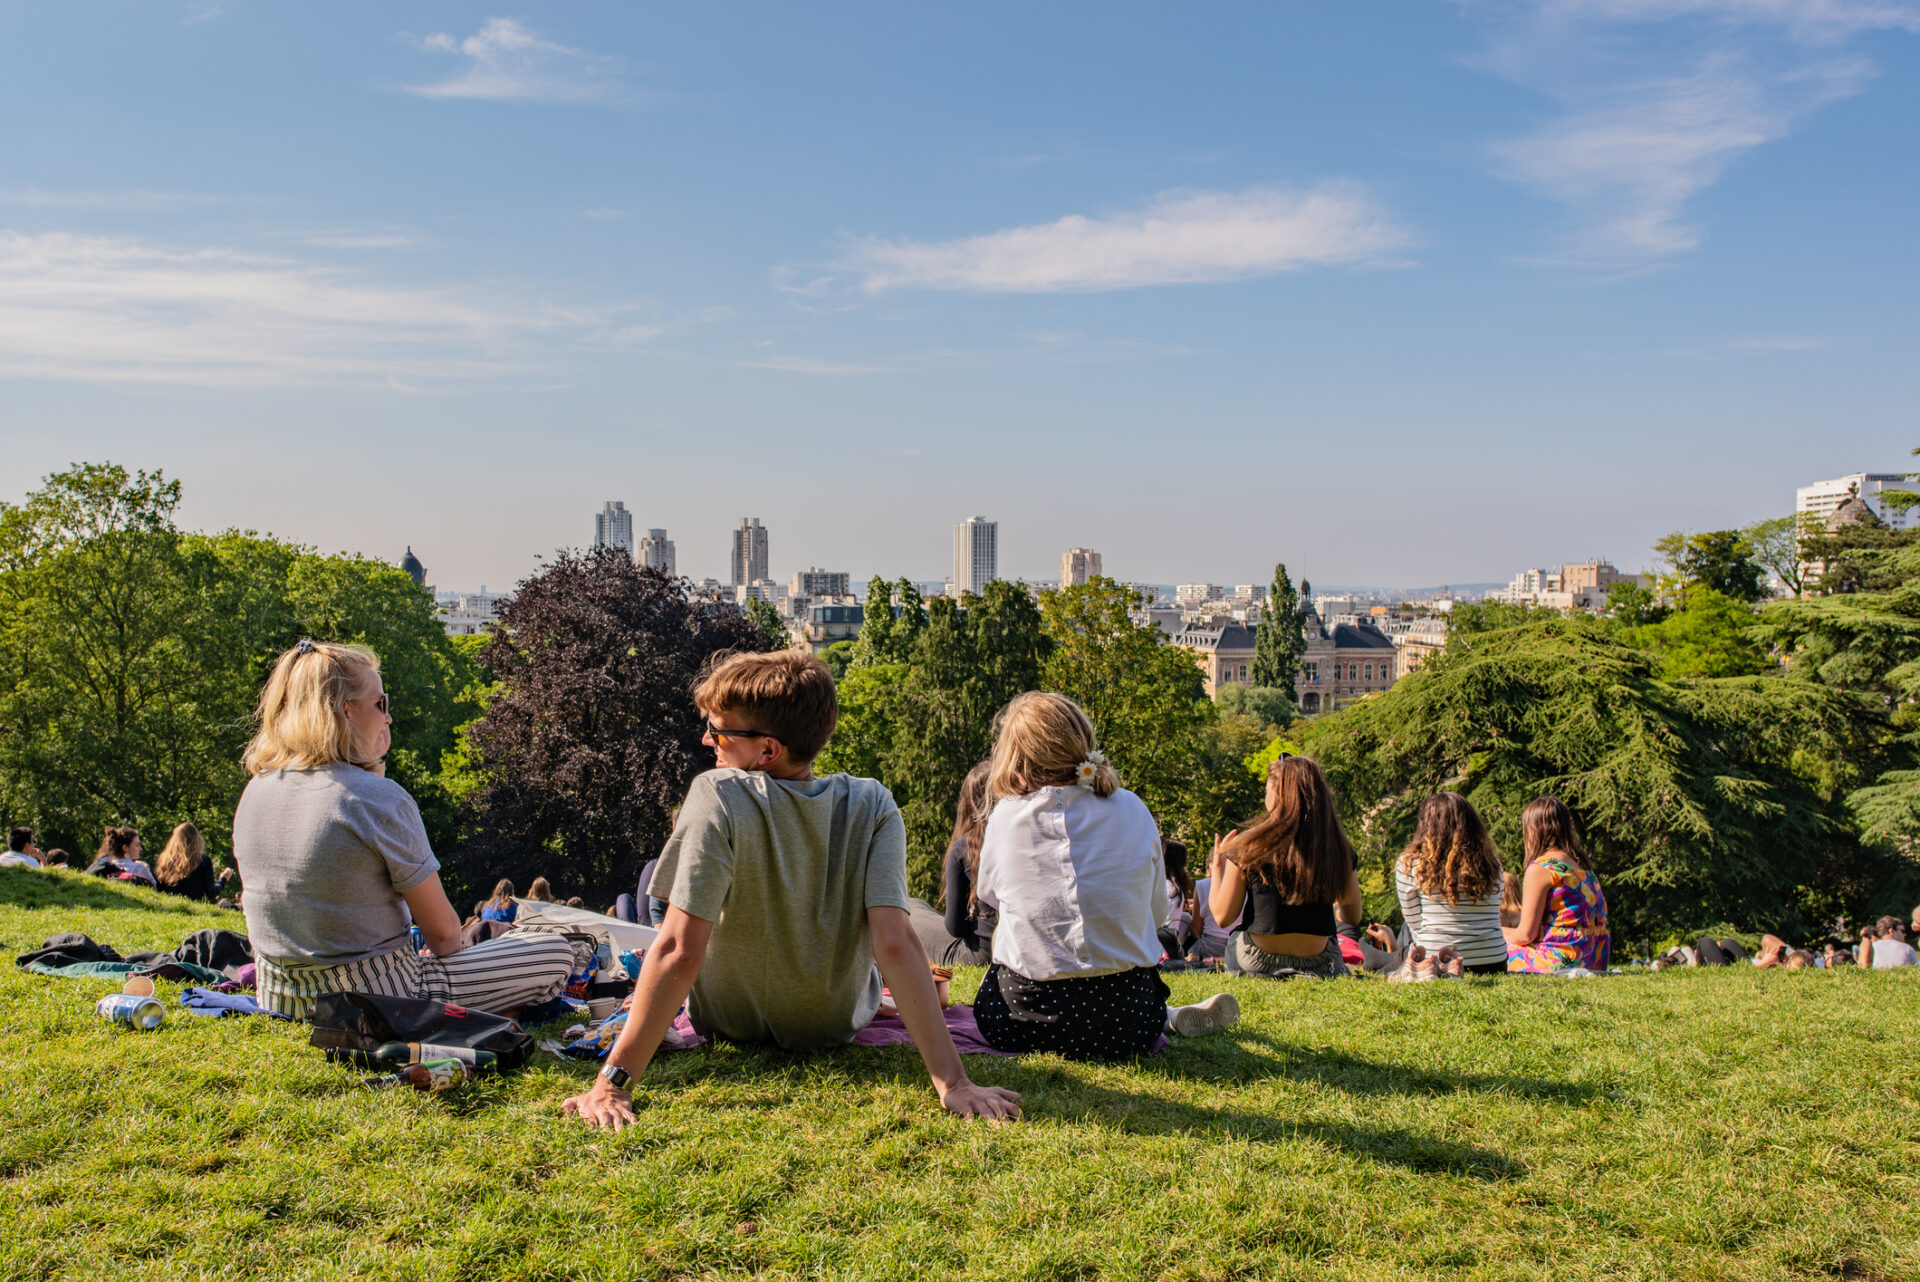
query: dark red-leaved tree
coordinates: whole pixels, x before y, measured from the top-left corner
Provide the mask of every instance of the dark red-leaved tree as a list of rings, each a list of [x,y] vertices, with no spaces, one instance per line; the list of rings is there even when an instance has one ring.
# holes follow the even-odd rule
[[[512,876],[523,892],[533,876],[546,875],[562,893],[591,895],[596,909],[620,891],[632,891],[641,865],[658,853],[669,832],[668,811],[682,801],[694,776],[712,765],[711,749],[701,747],[702,722],[690,695],[703,664],[717,651],[766,649],[767,639],[760,627],[731,604],[689,595],[681,581],[642,567],[617,548],[564,553],[548,568],[518,585],[481,657],[500,689],[484,717],[469,729],[470,745],[484,782],[468,799],[475,835],[453,856],[454,872],[481,894],[498,875]]]

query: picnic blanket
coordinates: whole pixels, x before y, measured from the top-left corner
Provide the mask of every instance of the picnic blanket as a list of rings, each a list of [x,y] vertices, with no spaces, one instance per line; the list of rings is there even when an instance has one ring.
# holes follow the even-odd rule
[[[247,937],[225,930],[203,930],[188,937],[173,953],[137,952],[123,957],[113,946],[96,942],[80,932],[66,932],[47,939],[40,948],[16,957],[16,965],[30,972],[66,978],[93,978],[122,979],[132,975],[199,984],[218,984],[225,981],[251,982],[252,954]]]

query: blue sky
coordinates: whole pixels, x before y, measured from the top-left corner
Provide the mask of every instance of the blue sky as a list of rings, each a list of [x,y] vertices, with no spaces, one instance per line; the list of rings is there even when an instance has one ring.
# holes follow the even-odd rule
[[[1577,0],[1213,5],[456,6],[182,2],[0,6],[0,496],[78,458],[162,467],[186,482],[190,525],[247,527],[391,558],[411,543],[441,586],[507,586],[556,546],[582,544],[608,497],[675,537],[683,573],[724,577],[729,528],[744,514],[766,521],[776,576],[808,565],[936,579],[948,571],[952,522],[977,511],[1000,520],[1004,573],[1050,579],[1066,546],[1097,547],[1112,574],[1151,582],[1264,580],[1276,558],[1321,583],[1433,584],[1506,578],[1520,567],[1602,555],[1638,569],[1662,532],[1739,524],[1789,510],[1795,485],[1856,470],[1896,470],[1915,444],[1920,0]]]

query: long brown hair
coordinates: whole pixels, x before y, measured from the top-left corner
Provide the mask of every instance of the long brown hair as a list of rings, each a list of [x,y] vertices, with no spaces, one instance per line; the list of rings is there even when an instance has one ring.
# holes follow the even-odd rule
[[[1355,868],[1354,851],[1341,825],[1331,789],[1318,762],[1304,756],[1286,756],[1269,765],[1267,779],[1267,813],[1235,837],[1225,852],[1247,875],[1249,881],[1270,885],[1290,904],[1333,903],[1344,893]]]
[[[527,898],[532,901],[547,902],[553,902],[553,896],[549,881],[543,876],[535,878],[529,888]]]
[[[503,909],[509,906],[513,903],[515,895],[514,883],[509,879],[500,879],[496,884],[492,896],[487,902],[485,906],[495,907]]]
[[[1479,901],[1500,885],[1503,867],[1483,820],[1461,794],[1444,791],[1427,799],[1420,808],[1416,833],[1400,857],[1399,864],[1423,894],[1446,899],[1450,904]]]
[[[130,827],[107,827],[104,831],[102,842],[95,858],[108,857],[115,859],[126,859],[128,851],[134,841],[138,839],[137,829]]]
[[[992,763],[990,759],[977,763],[963,779],[957,801],[955,823],[949,845],[964,841],[964,862],[968,872],[970,886],[977,888],[979,859],[987,820],[992,810],[992,800],[989,794],[989,785]],[[977,889],[969,891],[969,909],[977,903]],[[947,888],[943,874],[942,902],[945,902]]]
[[[183,822],[175,827],[166,845],[152,865],[156,879],[162,883],[176,884],[182,881],[198,867],[205,857],[205,842],[197,827],[189,822]]]
[[[1162,836],[1164,870],[1167,878],[1174,882],[1183,900],[1195,894],[1195,882],[1188,865],[1188,850],[1184,843]]]
[[[1591,859],[1578,840],[1574,819],[1569,809],[1555,797],[1542,796],[1529,803],[1523,813],[1522,824],[1526,857],[1529,864],[1547,852],[1558,851],[1566,855],[1582,870],[1591,870]]]

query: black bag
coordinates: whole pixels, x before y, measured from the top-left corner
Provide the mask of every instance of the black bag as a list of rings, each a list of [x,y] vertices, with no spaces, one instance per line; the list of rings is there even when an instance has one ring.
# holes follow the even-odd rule
[[[534,1039],[509,1017],[466,1007],[425,999],[347,992],[321,994],[313,1001],[311,1045],[318,1048],[374,1052],[382,1043],[425,1043],[493,1052],[501,1069],[520,1067],[534,1048]]]
[[[220,929],[203,929],[188,937],[172,955],[176,960],[201,966],[220,972],[229,980],[235,979],[243,967],[254,964],[255,960],[248,936],[236,932]]]

